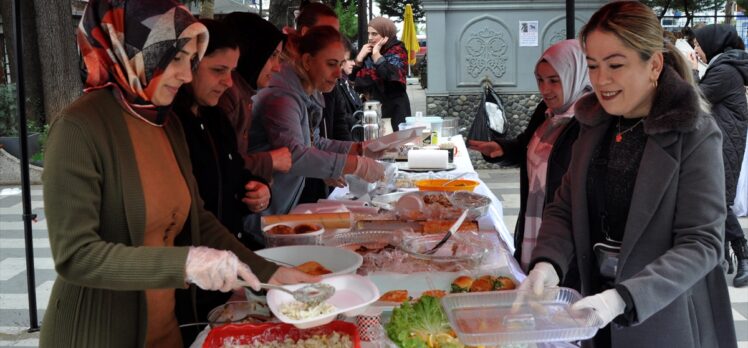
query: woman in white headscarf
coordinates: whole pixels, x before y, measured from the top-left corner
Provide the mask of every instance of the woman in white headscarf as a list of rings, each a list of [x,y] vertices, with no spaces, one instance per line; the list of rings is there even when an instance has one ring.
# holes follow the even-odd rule
[[[525,131],[513,139],[500,139],[494,142],[469,141],[470,148],[481,152],[487,161],[505,165],[518,165],[520,169],[521,191],[521,203],[518,221],[515,230],[515,257],[526,272],[536,241],[544,205],[553,200],[554,193],[567,169],[571,156],[571,148],[579,133],[579,126],[574,118],[575,104],[579,98],[592,90],[588,75],[588,70],[584,54],[577,40],[566,40],[555,44],[546,50],[536,64],[535,75],[540,93],[544,99],[537,107]],[[576,287],[576,280],[567,277],[566,286]]]

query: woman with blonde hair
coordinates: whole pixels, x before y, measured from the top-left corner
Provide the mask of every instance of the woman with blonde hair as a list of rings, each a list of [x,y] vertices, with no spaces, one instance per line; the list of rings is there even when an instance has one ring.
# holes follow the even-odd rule
[[[528,276],[519,288],[542,293],[545,286],[553,286],[566,276],[574,258],[580,274],[582,299],[572,306],[572,310],[591,310],[600,322],[598,334],[582,345],[598,347],[736,347],[736,337],[725,276],[720,265],[723,249],[725,213],[724,177],[721,152],[721,134],[690,80],[691,72],[681,56],[670,43],[664,40],[659,20],[650,8],[636,1],[617,1],[605,5],[593,15],[580,34],[580,41],[585,51],[594,93],[584,97],[577,103],[576,119],[581,123],[580,135],[574,146],[571,163],[553,202],[546,208]]]
[[[288,173],[273,173],[273,199],[268,209],[262,214],[286,214],[299,200],[304,184],[305,177],[328,179],[337,179],[346,174],[354,174],[369,182],[375,182],[384,176],[384,168],[377,161],[363,156],[363,144],[329,139],[320,136],[323,103],[321,93],[334,89],[344,57],[344,50],[340,33],[331,26],[311,27],[303,36],[293,33],[289,37],[295,47],[297,58],[283,65],[280,72],[273,75],[267,88],[260,90],[253,105],[253,120],[250,130],[250,152],[262,151],[279,146],[288,146],[292,155],[292,166]],[[258,231],[259,221],[255,219],[246,226],[251,231]]]

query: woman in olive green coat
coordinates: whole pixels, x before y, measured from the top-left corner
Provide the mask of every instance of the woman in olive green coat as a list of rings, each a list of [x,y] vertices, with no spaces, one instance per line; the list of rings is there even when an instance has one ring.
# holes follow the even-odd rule
[[[183,342],[174,311],[194,312],[194,308],[177,308],[174,289],[187,287],[190,282],[203,289],[229,291],[238,287],[239,276],[257,289],[260,280],[283,283],[317,280],[297,271],[278,267],[249,251],[204,208],[197,190],[181,125],[168,108],[180,86],[192,80],[191,69],[204,52],[208,37],[205,27],[194,19],[187,9],[172,0],[132,0],[128,1],[90,0],[78,30],[78,41],[85,65],[86,93],[64,110],[51,126],[44,175],[45,212],[48,222],[50,243],[58,275],[43,322],[40,347],[178,347],[191,342]]]

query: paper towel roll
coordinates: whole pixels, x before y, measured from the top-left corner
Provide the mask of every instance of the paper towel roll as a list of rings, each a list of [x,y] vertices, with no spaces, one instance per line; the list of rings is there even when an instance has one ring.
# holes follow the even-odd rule
[[[446,169],[448,164],[448,152],[445,150],[412,150],[408,152],[408,165],[410,169],[425,168],[429,168]]]

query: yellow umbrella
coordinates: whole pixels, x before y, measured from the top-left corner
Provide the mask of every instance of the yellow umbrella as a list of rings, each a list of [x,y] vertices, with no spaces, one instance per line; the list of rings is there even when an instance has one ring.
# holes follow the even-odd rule
[[[401,39],[402,43],[403,42],[408,53],[408,64],[411,65],[416,63],[416,54],[420,49],[417,38],[416,34],[416,30],[414,21],[412,8],[410,4],[406,4],[404,16],[403,21],[403,31]]]

